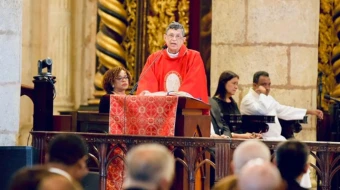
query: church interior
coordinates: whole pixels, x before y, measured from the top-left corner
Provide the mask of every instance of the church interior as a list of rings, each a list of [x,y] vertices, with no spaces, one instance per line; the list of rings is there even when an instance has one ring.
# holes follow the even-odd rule
[[[199,52],[203,61],[207,78],[207,87],[210,98],[216,90],[220,74],[227,70],[237,73],[239,77],[238,89],[233,98],[240,107],[242,99],[253,85],[253,75],[256,71],[263,70],[269,72],[272,84],[270,94],[281,104],[295,107],[321,110],[324,114],[322,121],[315,116],[308,116],[307,120],[301,124],[302,130],[294,135],[297,140],[306,142],[312,153],[309,158],[312,189],[336,189],[340,188],[340,33],[340,0],[334,0],[133,0],[0,0],[0,65],[2,69],[0,77],[0,114],[0,152],[5,155],[0,162],[0,171],[15,157],[21,157],[25,165],[43,163],[46,143],[55,135],[61,132],[71,133],[79,132],[91,146],[93,160],[88,162],[89,169],[98,179],[98,189],[110,189],[106,177],[113,178],[106,171],[111,168],[111,161],[118,165],[124,163],[110,158],[121,159],[111,155],[124,155],[135,143],[156,142],[174,148],[173,153],[187,166],[175,166],[180,168],[173,189],[210,189],[213,182],[231,174],[230,162],[232,158],[232,153],[243,140],[217,139],[210,138],[210,116],[198,114],[207,109],[209,112],[210,105],[197,103],[187,99],[178,100],[177,109],[185,110],[176,120],[174,135],[166,138],[159,136],[151,137],[109,133],[109,123],[116,118],[109,114],[98,114],[99,100],[105,93],[102,83],[105,72],[116,67],[123,67],[131,73],[130,91],[138,81],[144,65],[149,55],[162,49],[164,43],[163,34],[170,22],[177,21],[184,26],[186,39],[185,44],[188,48]],[[273,152],[279,143],[274,141],[264,141]],[[12,166],[9,171],[14,172],[20,166]],[[2,174],[8,180],[11,173]],[[210,155],[209,149],[214,149],[215,153]],[[199,124],[209,128],[199,129]]]

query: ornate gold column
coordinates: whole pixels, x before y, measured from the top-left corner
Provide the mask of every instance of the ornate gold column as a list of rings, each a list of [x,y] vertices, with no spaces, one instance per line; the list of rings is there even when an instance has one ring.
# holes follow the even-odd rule
[[[339,63],[337,56],[339,53],[338,39],[337,39],[335,31],[339,30],[339,18],[332,19],[333,14],[337,11],[335,8],[339,1],[329,0],[321,0],[320,3],[319,33],[319,37],[318,56],[319,60],[318,64],[319,78],[318,76],[319,84],[321,81],[322,87],[322,93],[318,95],[322,98],[318,98],[318,103],[324,110],[328,110],[328,104],[323,98],[325,94],[330,94],[336,97],[340,97],[340,87],[335,80],[335,76],[339,74],[340,71],[338,69]],[[338,11],[340,10],[338,6]],[[334,64],[332,67],[332,63]]]
[[[325,2],[322,10],[329,10],[329,12],[323,11],[328,14],[323,15],[326,19],[322,20],[327,22],[320,23],[320,28],[326,28],[323,26],[328,26],[331,28],[325,27],[329,30],[324,31],[324,35],[328,41],[325,40],[325,38],[321,38],[322,42],[325,47],[331,47],[333,51],[326,51],[330,49],[320,49],[323,56],[328,54],[332,54],[331,64],[328,63],[327,65],[329,77],[332,79],[327,83],[329,87],[329,91],[333,97],[340,97],[340,46],[339,42],[340,34],[340,5],[339,0],[332,2]],[[328,22],[328,25],[323,24]],[[325,66],[325,64],[320,66]],[[325,67],[320,67],[323,68]]]
[[[88,104],[98,104],[101,96],[106,93],[102,90],[102,83],[103,74],[109,69],[116,67],[123,67],[127,68],[126,58],[126,54],[122,44],[126,31],[128,23],[127,18],[127,12],[124,8],[124,4],[117,0],[98,0],[98,14],[100,18],[99,29],[97,34],[96,47],[96,54],[98,59],[98,63],[97,70],[94,83],[96,91],[95,91],[94,95],[97,99],[90,100]]]

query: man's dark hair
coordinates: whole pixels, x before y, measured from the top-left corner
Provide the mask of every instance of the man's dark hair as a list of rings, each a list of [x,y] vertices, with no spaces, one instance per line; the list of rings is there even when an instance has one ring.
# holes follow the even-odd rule
[[[231,80],[236,77],[237,78],[239,78],[239,76],[235,73],[231,71],[225,71],[220,75],[217,88],[215,93],[214,96],[218,96],[217,95],[222,99],[224,100],[226,97],[227,91],[225,86],[227,82]]]
[[[260,71],[256,72],[253,76],[253,83],[257,83],[256,84],[259,82],[259,78],[262,76],[269,77],[269,73],[265,71]]]
[[[86,144],[83,138],[77,135],[73,134],[60,134],[55,137],[49,144],[48,150],[49,158],[49,162],[55,162],[64,164],[69,166],[75,164],[78,160],[82,158],[86,155],[88,154],[88,149]]]
[[[307,145],[299,141],[295,140],[288,140],[278,145],[276,152],[276,159],[277,165],[280,171],[282,178],[288,181],[295,180],[297,177],[303,173],[305,166],[308,160],[309,153],[310,153],[309,149]]]

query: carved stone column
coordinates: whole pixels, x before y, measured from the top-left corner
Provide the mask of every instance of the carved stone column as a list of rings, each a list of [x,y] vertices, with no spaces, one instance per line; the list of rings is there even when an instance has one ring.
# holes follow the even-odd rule
[[[74,79],[74,72],[72,72],[72,68],[73,64],[71,61],[71,23],[71,0],[50,0],[48,6],[48,19],[47,50],[47,54],[53,61],[53,67],[52,74],[57,77],[57,82],[55,86],[57,95],[54,101],[54,105],[55,111],[66,110],[72,110],[74,106],[72,95],[72,83]]]
[[[10,1],[0,0],[0,16],[1,20],[0,25],[0,93],[0,116],[0,146],[11,146],[16,145],[16,138],[19,128],[20,89],[21,77],[21,60],[22,52],[21,54],[22,24],[22,0],[12,0]]]

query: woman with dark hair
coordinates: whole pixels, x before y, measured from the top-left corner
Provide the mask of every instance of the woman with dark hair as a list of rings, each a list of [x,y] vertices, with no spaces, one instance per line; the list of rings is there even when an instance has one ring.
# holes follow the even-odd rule
[[[236,103],[232,97],[237,91],[238,87],[239,76],[231,71],[225,71],[220,75],[217,88],[213,98],[210,98],[211,109],[212,127],[211,133],[212,137],[235,138],[249,139],[256,138],[261,138],[261,134],[250,133],[246,133],[242,134],[242,131],[235,126],[229,126],[221,116],[222,115],[240,115],[240,112]]]
[[[104,75],[102,83],[103,88],[106,92],[106,95],[103,96],[100,101],[99,108],[99,113],[109,113],[110,107],[110,96],[111,94],[116,95],[126,95],[126,90],[128,89],[130,82],[132,79],[130,72],[126,69],[122,67],[116,67],[107,71]]]

